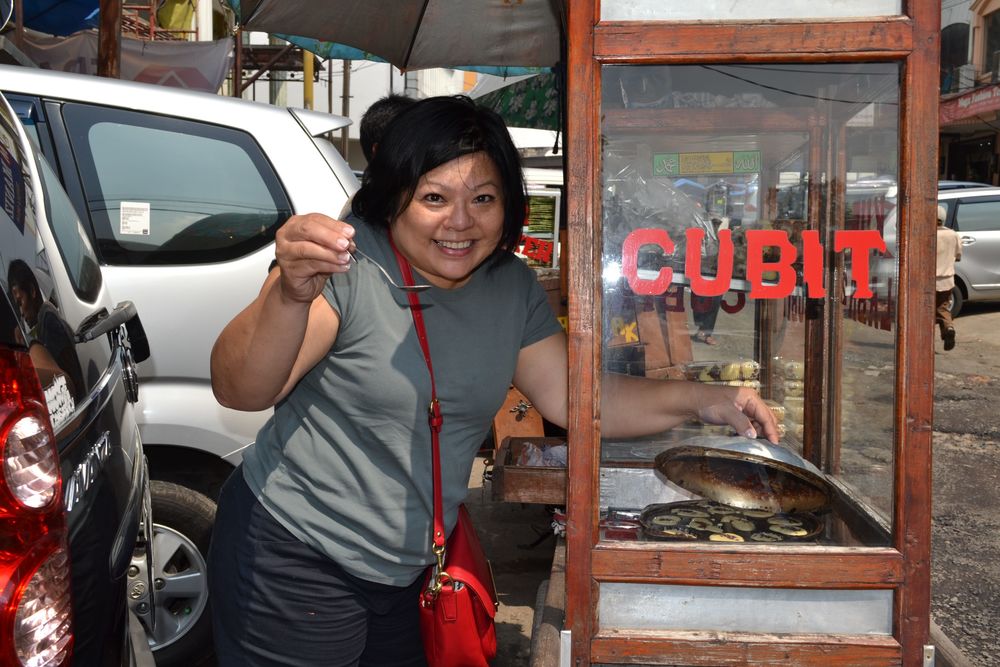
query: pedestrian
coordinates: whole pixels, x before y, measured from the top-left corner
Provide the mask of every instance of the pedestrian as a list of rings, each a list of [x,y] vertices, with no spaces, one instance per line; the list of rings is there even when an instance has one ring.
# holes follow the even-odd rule
[[[704,297],[691,293],[691,304],[693,321],[696,327],[696,332],[692,337],[695,341],[711,346],[719,344],[714,335],[714,331],[721,304],[721,296]],[[723,216],[721,217],[713,217],[711,221],[717,234],[722,231],[730,229],[730,218]]]
[[[432,497],[431,439],[427,416],[432,383],[406,295],[391,286],[371,260],[348,254],[354,247],[381,264],[401,284],[404,266],[412,268],[415,282],[432,285],[418,295],[443,423],[440,434],[442,493],[446,527],[454,525],[476,455],[511,384],[520,390],[547,420],[567,427],[568,367],[566,338],[532,269],[514,255],[523,225],[525,193],[518,153],[501,118],[463,96],[424,98],[398,114],[382,139],[353,203],[353,225],[315,213],[294,216],[277,232],[276,253],[281,269],[269,274],[257,298],[222,331],[211,353],[212,384],[220,403],[234,409],[275,411],[221,491],[209,559],[213,625],[220,667],[268,664],[341,665],[425,665],[418,620],[418,595],[431,555]],[[657,433],[694,417],[778,442],[775,420],[759,396],[750,389],[612,375],[603,384],[602,434],[619,438]]]
[[[944,344],[944,350],[951,351],[956,345],[956,334],[950,309],[952,293],[954,286],[955,262],[960,261],[962,252],[961,244],[958,234],[953,230],[945,226],[947,211],[943,205],[937,206],[936,268],[936,311],[935,320]]]
[[[371,162],[378,145],[389,124],[398,113],[416,102],[416,99],[397,94],[390,94],[371,104],[362,116],[359,127],[359,141],[367,163]]]
[[[704,297],[691,293],[691,303],[693,320],[697,329],[692,338],[697,342],[713,346],[719,344],[713,335],[717,318],[721,305],[721,296]]]

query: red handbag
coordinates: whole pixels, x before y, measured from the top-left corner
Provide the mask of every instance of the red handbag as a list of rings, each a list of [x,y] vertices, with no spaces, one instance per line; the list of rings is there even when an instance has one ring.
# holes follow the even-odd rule
[[[444,560],[444,566],[431,566],[420,601],[420,620],[425,652],[430,667],[486,667],[497,651],[494,618],[498,604],[490,567],[467,510],[463,504],[459,509],[458,521],[439,560]]]
[[[494,618],[499,605],[491,569],[466,506],[460,505],[455,527],[446,542],[444,532],[441,485],[439,436],[443,420],[437,398],[429,348],[418,297],[413,290],[407,293],[417,335],[430,375],[432,398],[428,418],[431,431],[434,503],[432,547],[437,563],[429,568],[420,597],[420,622],[425,654],[429,667],[488,667],[488,661],[495,657],[497,650]],[[390,242],[406,285],[412,286],[414,282],[409,264],[397,250],[390,236]]]

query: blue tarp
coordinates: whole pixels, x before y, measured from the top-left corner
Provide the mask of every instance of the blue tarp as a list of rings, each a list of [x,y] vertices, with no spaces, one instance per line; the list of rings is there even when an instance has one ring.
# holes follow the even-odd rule
[[[23,0],[24,25],[28,28],[47,34],[61,36],[66,36],[85,29],[98,28],[99,4],[98,0]]]

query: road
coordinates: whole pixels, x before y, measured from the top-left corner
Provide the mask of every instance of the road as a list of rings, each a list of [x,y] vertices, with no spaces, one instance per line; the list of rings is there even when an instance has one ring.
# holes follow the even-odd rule
[[[1000,666],[996,645],[996,611],[1000,606],[1000,563],[995,555],[1000,551],[1000,413],[997,399],[1000,395],[1000,305],[969,304],[956,320],[957,348],[945,353],[938,340],[935,355],[935,384],[932,557],[932,617],[971,663],[979,667]]]

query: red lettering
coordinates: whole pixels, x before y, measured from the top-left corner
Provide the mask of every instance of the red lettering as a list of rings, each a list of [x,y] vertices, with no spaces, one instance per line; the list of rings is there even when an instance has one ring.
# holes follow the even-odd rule
[[[799,251],[790,241],[786,232],[779,230],[748,230],[746,234],[747,254],[746,277],[750,285],[749,296],[755,299],[784,298],[793,294],[796,284],[795,266]],[[734,246],[729,229],[719,232],[719,249],[716,276],[709,278],[702,277],[702,254],[705,231],[694,228],[685,231],[686,244],[685,263],[691,293],[706,297],[722,296],[728,291],[733,274]],[[669,267],[661,268],[654,279],[639,278],[638,273],[639,252],[646,245],[656,245],[667,255],[673,254],[675,246],[665,229],[635,229],[627,236],[622,247],[622,274],[635,295],[648,296],[666,294],[671,287],[673,272]],[[851,296],[855,299],[867,299],[873,296],[870,285],[870,250],[886,252],[886,244],[876,230],[839,230],[834,233],[834,252],[850,250],[851,276],[856,288]],[[826,298],[824,265],[825,255],[818,230],[802,231],[802,279],[808,298]],[[525,236],[521,239],[525,245],[524,254],[534,259],[550,263],[553,255],[555,244]],[[681,310],[679,291],[666,297],[667,308]],[[765,251],[768,247],[776,250],[776,258],[765,258]],[[777,279],[764,283],[764,273],[776,273]],[[743,302],[729,305],[733,312],[742,308]]]
[[[650,280],[638,278],[638,260],[639,250],[645,245],[657,245],[668,255],[673,253],[674,245],[667,232],[662,229],[636,229],[627,236],[623,244],[622,253],[622,271],[630,287],[635,294],[642,295],[656,295],[663,294],[671,284],[673,274],[672,269],[668,267],[660,269],[657,278]]]
[[[826,291],[823,285],[823,250],[818,231],[814,230],[808,230],[802,232],[803,242],[803,280],[807,288],[809,298],[821,298],[826,296]]]
[[[885,241],[876,230],[841,230],[834,233],[834,251],[839,252],[848,248],[851,252],[851,275],[856,287],[853,297],[857,299],[867,299],[873,296],[870,286],[869,250],[877,250],[884,253],[886,249]]]
[[[797,250],[789,241],[786,233],[778,230],[750,230],[746,232],[747,250],[747,261],[746,274],[751,286],[750,295],[754,299],[767,298],[785,298],[793,292],[795,285],[795,274],[792,264],[797,257]],[[778,273],[777,285],[764,285],[762,277],[766,267]],[[764,249],[768,247],[777,247],[779,252],[778,261],[764,262]]]
[[[690,281],[690,288],[692,293],[707,297],[720,296],[729,290],[733,267],[733,243],[731,237],[731,231],[727,229],[719,232],[719,250],[718,255],[716,277],[710,280],[703,278],[701,272],[701,252],[705,234],[704,230],[699,228],[690,228],[685,231],[686,241],[685,272]]]
[[[539,239],[534,237],[526,236],[524,239],[524,247],[523,254],[527,257],[546,264],[551,264],[554,244],[550,241]]]
[[[735,292],[735,302],[731,304],[729,303],[723,298],[721,302],[721,309],[728,314],[733,314],[742,310],[746,303],[746,295],[742,292]]]

